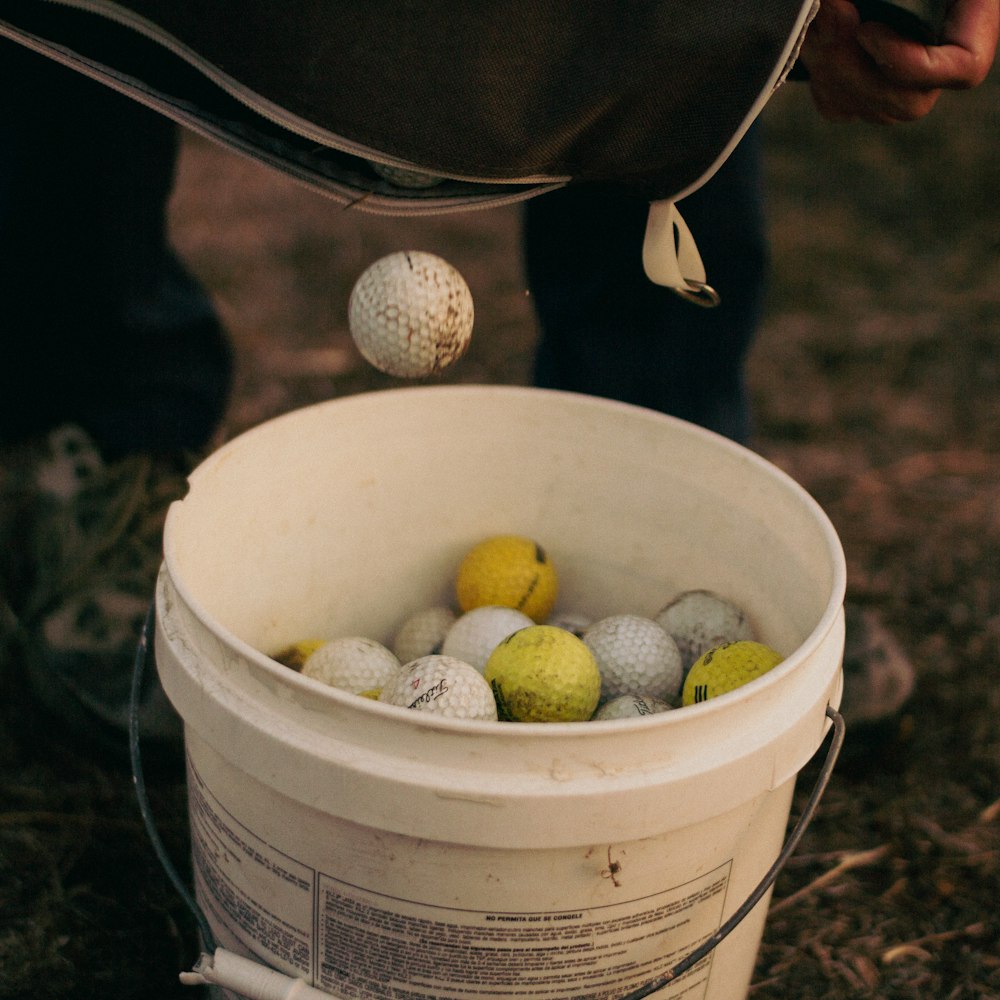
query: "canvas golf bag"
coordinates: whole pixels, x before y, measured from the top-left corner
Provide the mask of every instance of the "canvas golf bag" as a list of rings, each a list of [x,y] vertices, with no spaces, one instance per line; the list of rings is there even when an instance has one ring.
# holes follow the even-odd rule
[[[271,166],[358,211],[405,215],[501,205],[571,183],[600,181],[616,185],[651,204],[642,260],[650,278],[706,305],[715,300],[692,235],[675,205],[713,175],[787,74],[814,9],[814,0],[739,0],[723,5],[671,0],[347,0],[0,0],[0,33],[103,82],[196,131]]]

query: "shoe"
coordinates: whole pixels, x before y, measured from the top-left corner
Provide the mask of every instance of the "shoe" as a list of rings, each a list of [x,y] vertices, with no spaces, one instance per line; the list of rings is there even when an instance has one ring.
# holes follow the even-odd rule
[[[162,553],[162,528],[168,506],[186,492],[186,462],[135,455],[107,464],[86,432],[72,425],[53,430],[40,445],[25,446],[4,462],[1,511],[17,535],[3,569],[4,617],[16,630],[15,655],[20,656],[30,689],[37,702],[75,737],[118,755],[127,754],[132,678],[137,647],[154,590]],[[182,724],[159,685],[155,670],[147,669],[140,697],[140,735],[153,755],[176,752],[182,745]]]
[[[916,675],[913,665],[898,641],[874,610],[847,602],[845,606],[846,634],[843,663],[844,687],[839,710],[845,719],[846,735],[840,760],[847,764],[871,763],[876,757],[886,760],[905,738],[908,726],[906,709],[915,688]]]

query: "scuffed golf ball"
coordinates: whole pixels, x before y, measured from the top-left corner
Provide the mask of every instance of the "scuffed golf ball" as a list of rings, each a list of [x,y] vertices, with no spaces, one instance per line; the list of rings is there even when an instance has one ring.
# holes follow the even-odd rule
[[[770,647],[752,640],[741,640],[736,642],[726,643],[704,653],[693,665],[684,682],[682,694],[682,705],[687,706],[699,703],[734,690],[765,674],[782,661],[783,656]]]
[[[485,539],[467,552],[457,571],[455,589],[459,606],[463,613],[486,604],[515,608],[537,622],[544,621],[551,612],[557,596],[558,584],[556,572],[545,550],[532,539],[516,535],[501,535]]]
[[[593,721],[600,721],[635,718],[656,714],[670,710],[674,707],[670,703],[654,697],[628,694],[619,696],[601,705],[593,716]]]
[[[437,654],[433,654],[418,659],[404,666],[381,690],[379,701],[393,705],[453,718],[492,721],[497,721],[497,708],[491,688],[477,670],[470,665],[454,658]]]
[[[441,647],[441,653],[465,661],[482,672],[489,657],[500,642],[519,629],[533,625],[533,620],[523,613],[513,608],[494,606],[482,606],[471,610],[457,618],[445,637]]]
[[[582,639],[594,656],[602,677],[602,693],[605,698],[614,698],[620,695],[647,695],[664,700],[675,697],[679,693],[682,680],[681,655],[674,640],[654,620],[631,614],[617,614],[600,620],[586,630]]]
[[[709,650],[725,643],[754,638],[752,628],[743,610],[730,601],[711,591],[695,589],[682,592],[660,610],[654,619],[675,641],[680,651],[684,670],[689,670],[696,660]]]
[[[597,707],[601,692],[601,677],[594,657],[582,640],[562,629],[545,625],[534,625],[516,632],[498,645],[487,662],[484,675],[493,691],[500,719],[518,722],[572,722],[589,720]]]
[[[373,639],[357,636],[336,638],[323,644],[305,660],[301,670],[302,674],[334,687],[357,694],[379,689],[400,671],[401,665],[397,657],[387,648]]]
[[[442,641],[457,617],[450,608],[443,606],[433,606],[414,613],[407,618],[398,629],[392,641],[392,650],[402,663],[408,663],[423,656],[440,652]]]
[[[465,352],[470,342],[474,317],[473,299],[467,284],[455,268],[436,255],[420,251],[406,251],[391,254],[376,261],[363,272],[352,289],[348,307],[350,332],[360,352],[374,367],[387,374],[405,378],[417,378],[439,373],[459,359]]]

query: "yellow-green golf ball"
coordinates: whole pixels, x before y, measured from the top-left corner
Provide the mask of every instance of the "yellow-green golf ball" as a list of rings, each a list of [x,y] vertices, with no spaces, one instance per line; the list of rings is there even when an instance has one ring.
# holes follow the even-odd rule
[[[685,680],[682,693],[682,702],[684,706],[696,704],[736,689],[764,674],[782,661],[783,657],[773,649],[761,643],[750,640],[741,640],[720,645],[706,652],[694,663]]]
[[[582,641],[570,632],[553,626],[537,625],[521,629],[501,642],[487,660],[484,675],[493,690],[501,719],[522,722],[568,722],[590,720],[598,704],[601,688],[600,672],[592,653]]]
[[[455,586],[458,603],[463,613],[481,606],[493,605],[514,608],[537,622],[544,620],[551,612],[557,596],[558,584],[556,572],[544,549],[532,539],[516,535],[501,535],[486,539],[469,550],[463,559],[457,572]]]

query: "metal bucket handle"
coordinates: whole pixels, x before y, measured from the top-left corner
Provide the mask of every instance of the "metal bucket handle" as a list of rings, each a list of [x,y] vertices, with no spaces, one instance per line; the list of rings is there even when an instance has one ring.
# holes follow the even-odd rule
[[[155,604],[150,604],[134,661],[129,720],[129,746],[134,784],[142,818],[153,847],[168,878],[195,918],[204,950],[191,971],[179,974],[184,985],[215,985],[234,991],[252,1000],[330,1000],[334,995],[218,947],[207,919],[175,868],[159,835],[146,792],[140,748],[139,696],[147,662],[151,655],[155,623]],[[805,806],[773,864],[740,907],[706,940],[660,977],[625,995],[619,1000],[641,1000],[663,988],[701,961],[743,920],[773,885],[778,875],[798,845],[814,815],[830,779],[844,740],[845,726],[843,716],[828,704],[825,714],[832,724],[832,739],[824,761]]]

